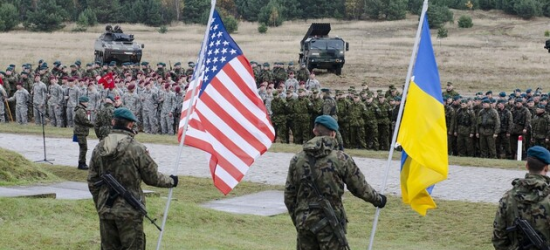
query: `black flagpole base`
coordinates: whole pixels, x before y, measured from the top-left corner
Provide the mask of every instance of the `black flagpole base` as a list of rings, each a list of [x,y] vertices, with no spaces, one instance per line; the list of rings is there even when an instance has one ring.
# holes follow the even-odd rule
[[[45,160],[33,161],[36,163],[48,163],[53,165],[53,162],[51,162],[55,160],[53,159],[49,159],[49,160],[47,159],[43,159]]]

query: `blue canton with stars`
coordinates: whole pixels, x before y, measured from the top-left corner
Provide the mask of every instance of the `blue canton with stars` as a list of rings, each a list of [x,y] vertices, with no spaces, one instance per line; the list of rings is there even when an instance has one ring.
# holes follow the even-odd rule
[[[204,74],[203,83],[199,93],[199,97],[201,96],[205,89],[220,70],[230,61],[236,57],[242,55],[242,51],[241,50],[226,30],[220,17],[217,11],[214,11],[213,18],[206,41],[206,50],[202,67]]]

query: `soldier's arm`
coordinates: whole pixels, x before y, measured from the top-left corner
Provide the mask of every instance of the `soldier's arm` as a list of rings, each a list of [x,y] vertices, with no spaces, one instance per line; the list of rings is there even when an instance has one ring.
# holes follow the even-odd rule
[[[297,183],[295,179],[295,174],[297,158],[296,156],[291,160],[288,172],[285,186],[284,197],[284,202],[286,206],[291,218],[294,225],[296,225],[295,211],[297,202]]]
[[[493,225],[493,231],[492,242],[495,250],[501,250],[508,249],[511,245],[511,241],[506,230],[508,226],[506,223],[507,215],[506,211],[507,207],[507,194],[499,202],[499,206],[496,213]]]
[[[168,176],[158,172],[158,166],[151,157],[145,146],[140,144],[133,147],[128,150],[134,150],[137,154],[129,154],[132,155],[136,155],[134,160],[138,168],[141,177],[145,184],[152,186],[168,188],[174,185],[173,179]]]
[[[508,119],[508,128],[506,128],[506,132],[507,134],[511,134],[513,127],[514,123],[513,122],[513,117],[511,112],[509,111],[508,110],[507,114],[509,118]]]
[[[529,110],[527,109],[525,109],[525,122],[524,129],[527,130],[531,123],[531,114]]]
[[[470,129],[470,134],[475,134],[476,128],[476,123],[477,125],[475,113],[472,111],[471,110],[469,114],[470,116],[470,122],[471,120]]]
[[[343,178],[348,190],[355,196],[359,198],[376,206],[381,205],[383,199],[380,194],[369,185],[366,181],[364,176],[351,157],[343,152],[338,152],[340,153],[339,158],[345,160],[344,167],[344,174]]]
[[[494,134],[497,134],[497,130],[498,132],[500,128],[500,118],[497,111],[495,109],[493,113],[495,117]]]
[[[100,186],[95,186],[94,184],[101,180],[100,174],[100,160],[99,155],[96,149],[94,149],[92,155],[90,162],[88,174],[87,179],[88,187],[93,199],[94,203],[97,207],[98,196],[99,194]]]

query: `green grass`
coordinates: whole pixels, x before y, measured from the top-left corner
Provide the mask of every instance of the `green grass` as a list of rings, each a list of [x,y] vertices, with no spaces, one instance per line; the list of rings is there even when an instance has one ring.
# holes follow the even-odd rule
[[[163,240],[163,249],[225,249],[229,250],[242,249],[295,249],[295,230],[287,214],[270,217],[247,215],[237,215],[203,208],[198,204],[215,199],[222,199],[265,190],[282,190],[283,186],[273,186],[244,182],[240,184],[226,197],[219,193],[212,184],[210,179],[187,177],[181,177],[179,186],[174,191],[174,200],[171,206]],[[401,202],[399,197],[389,197],[388,206],[382,210],[375,241],[374,249],[469,249],[491,249],[490,242],[493,216],[497,205],[492,204],[451,201],[437,201],[439,208],[429,211],[427,217],[421,217]],[[0,249],[98,249],[100,244],[98,219],[91,200],[70,201],[66,200],[16,198],[0,198],[0,235],[4,236],[0,244]],[[367,247],[375,210],[372,206],[346,193],[344,203],[349,218],[348,237],[352,249],[363,249]],[[161,220],[168,189],[144,187],[159,192],[161,197],[147,197],[147,206],[150,216]],[[56,174],[60,179],[83,181],[86,176],[86,172],[63,166],[44,166],[45,171]],[[146,221],[144,226],[147,237],[147,249],[154,249],[160,232]]]
[[[48,182],[58,180],[58,178],[50,172],[46,171],[38,164],[31,162],[16,152],[0,148],[0,186],[9,185],[22,185],[37,181]]]
[[[482,167],[508,169],[523,170],[525,163],[511,160],[487,159],[468,157],[463,157],[449,156],[449,165],[452,165]],[[33,124],[30,124],[26,126],[21,126],[12,123],[8,124],[0,124],[0,130],[4,133],[42,135],[42,128]],[[141,133],[136,136],[136,139],[143,143],[149,143],[173,145],[178,145],[177,136],[159,135]],[[379,151],[363,150],[347,149],[346,152],[354,157],[358,157],[382,159],[388,159],[388,151]],[[46,127],[47,137],[72,138],[73,130],[68,128],[59,128],[48,126]],[[273,152],[296,153],[302,149],[302,145],[274,143],[268,152]],[[399,152],[395,152],[393,156],[393,160],[399,160],[401,155]],[[93,131],[90,131],[89,139],[97,139]]]

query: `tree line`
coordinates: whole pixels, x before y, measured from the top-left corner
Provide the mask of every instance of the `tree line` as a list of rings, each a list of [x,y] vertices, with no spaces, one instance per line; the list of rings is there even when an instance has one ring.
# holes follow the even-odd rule
[[[207,23],[210,4],[210,0],[0,0],[0,31],[9,31],[22,23],[25,28],[32,31],[51,31],[63,28],[64,22],[76,22],[81,26],[94,25],[98,23],[140,23],[151,26],[157,27],[174,22],[197,23]],[[424,0],[218,0],[217,7],[226,22],[231,22],[236,27],[238,20],[260,23],[269,26],[278,26],[288,20],[303,20],[323,18],[332,18],[344,20],[397,20],[404,19],[407,13],[419,14]],[[446,22],[453,21],[453,15],[450,9],[476,10],[474,9],[489,10],[496,9],[525,19],[529,19],[537,16],[545,16],[550,17],[550,0],[431,0],[429,9],[430,27],[437,28],[443,26]]]

